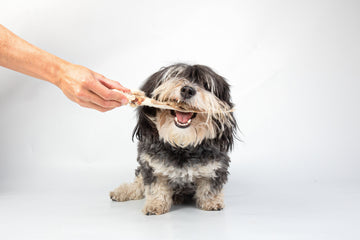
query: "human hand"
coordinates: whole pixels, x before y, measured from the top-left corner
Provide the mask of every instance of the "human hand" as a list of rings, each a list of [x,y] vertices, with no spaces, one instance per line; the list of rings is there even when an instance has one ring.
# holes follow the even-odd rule
[[[118,82],[108,79],[102,75],[80,65],[68,64],[64,69],[64,70],[56,84],[68,98],[83,107],[92,108],[102,112],[105,112],[128,103],[128,99],[122,94],[120,92],[111,90],[112,89],[117,89],[124,92],[130,92],[130,90],[124,87]]]

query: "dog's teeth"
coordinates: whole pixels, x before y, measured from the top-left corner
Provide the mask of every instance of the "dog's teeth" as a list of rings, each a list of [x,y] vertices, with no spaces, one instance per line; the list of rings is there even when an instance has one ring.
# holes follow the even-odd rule
[[[190,126],[188,125],[190,124],[192,119],[190,119],[185,123],[183,123],[179,122],[177,117],[175,117],[175,121],[177,125],[184,127]]]

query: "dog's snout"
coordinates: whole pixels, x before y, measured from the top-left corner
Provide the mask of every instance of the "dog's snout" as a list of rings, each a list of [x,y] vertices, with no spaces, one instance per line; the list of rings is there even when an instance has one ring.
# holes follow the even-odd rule
[[[196,90],[192,87],[188,86],[185,86],[181,88],[181,95],[184,99],[188,99],[192,97],[196,94]]]

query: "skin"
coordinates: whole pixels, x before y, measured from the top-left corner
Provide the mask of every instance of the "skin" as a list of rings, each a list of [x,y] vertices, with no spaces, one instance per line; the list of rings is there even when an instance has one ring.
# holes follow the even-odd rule
[[[83,66],[70,63],[35,46],[22,39],[0,24],[0,65],[13,70],[54,84],[59,87],[68,98],[83,107],[95,109],[102,112],[105,112],[128,103],[127,98],[120,93],[110,89],[117,89],[124,92],[130,92],[130,90],[124,87],[119,83],[109,79]]]

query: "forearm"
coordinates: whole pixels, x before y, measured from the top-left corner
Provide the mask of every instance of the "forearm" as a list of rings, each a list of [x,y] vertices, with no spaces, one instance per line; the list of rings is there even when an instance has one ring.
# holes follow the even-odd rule
[[[17,36],[0,24],[0,66],[8,68],[37,78],[48,81],[54,84],[58,85],[62,75],[66,68],[70,63],[43,50],[38,48]]]
[[[0,66],[2,66],[40,79],[48,81],[58,86],[69,99],[77,103],[81,106],[95,109],[104,112],[128,103],[127,98],[119,92],[111,90],[116,89],[127,92],[131,91],[124,87],[118,82],[108,79],[102,75],[95,72],[83,66],[72,64],[43,50],[38,48],[17,36],[0,24]]]

